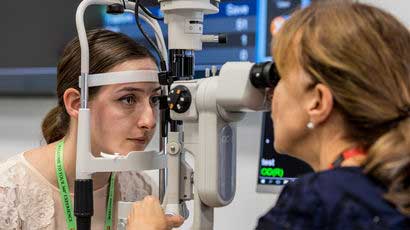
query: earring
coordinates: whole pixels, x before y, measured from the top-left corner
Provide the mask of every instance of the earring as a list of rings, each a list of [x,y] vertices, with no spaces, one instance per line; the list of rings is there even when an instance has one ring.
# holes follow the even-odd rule
[[[314,127],[314,123],[311,121],[307,123],[307,128],[309,129],[313,129]]]

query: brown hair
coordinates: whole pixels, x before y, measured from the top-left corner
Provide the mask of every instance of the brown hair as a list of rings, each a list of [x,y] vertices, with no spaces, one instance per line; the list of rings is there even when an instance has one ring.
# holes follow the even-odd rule
[[[274,57],[280,74],[284,75],[297,64],[316,82],[327,85],[331,90],[335,104],[335,109],[341,113],[347,124],[347,136],[365,149],[368,154],[363,166],[366,173],[370,176],[380,181],[388,189],[384,197],[396,206],[399,211],[406,215],[410,215],[410,85],[410,33],[402,24],[391,15],[374,7],[362,4],[345,1],[338,3],[333,1],[329,3],[322,2],[296,12],[280,31],[274,42]]]
[[[47,114],[42,123],[42,128],[43,136],[48,144],[57,141],[65,136],[69,127],[70,122],[70,118],[65,108],[63,98],[64,93],[67,89],[72,88],[79,90],[79,83],[81,55],[81,51],[78,36],[66,45],[57,67],[57,89],[58,105]],[[126,61],[147,58],[151,59],[156,62],[151,53],[144,47],[140,45],[127,36],[123,34],[101,29],[98,29],[87,32],[90,56],[89,73],[92,74],[106,72],[113,67]],[[89,89],[89,98],[92,99],[98,91],[99,87],[94,87]]]

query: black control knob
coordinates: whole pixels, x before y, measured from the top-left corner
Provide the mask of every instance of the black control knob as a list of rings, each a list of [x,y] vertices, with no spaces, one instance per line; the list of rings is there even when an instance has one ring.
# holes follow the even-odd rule
[[[191,104],[192,97],[190,92],[188,88],[182,85],[178,85],[170,91],[167,101],[168,101],[168,106],[170,110],[173,110],[178,113],[182,113],[186,112],[189,108]]]

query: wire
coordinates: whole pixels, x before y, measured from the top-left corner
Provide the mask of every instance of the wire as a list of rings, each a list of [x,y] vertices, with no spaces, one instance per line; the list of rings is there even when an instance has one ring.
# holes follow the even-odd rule
[[[157,20],[154,19],[148,16],[143,10],[139,10],[139,18],[142,19],[151,26],[155,33],[158,46],[158,47],[162,53],[163,58],[165,61],[166,66],[168,66],[168,52],[164,38],[161,28]],[[126,3],[127,9],[125,9],[125,12],[129,12],[133,14],[134,14],[135,4],[135,0],[133,1],[127,1]]]
[[[140,12],[139,17],[141,19],[147,23],[154,31],[156,40],[157,46],[161,52],[164,59],[165,60],[167,60],[168,59],[166,46],[165,41],[163,37],[161,29],[154,19],[149,18],[148,16]],[[125,12],[129,12],[133,14],[134,14],[134,10],[128,9],[126,9]]]
[[[139,5],[144,12],[150,17],[154,19],[162,21],[163,20],[165,19],[163,17],[159,17],[154,15],[145,7],[141,4],[139,4]]]
[[[166,63],[159,49],[154,43],[144,30],[140,22],[139,17],[139,4],[140,6],[139,0],[136,0],[134,12],[135,19],[138,27],[141,32],[145,38],[154,49],[160,59],[160,67],[161,71],[166,71]]]

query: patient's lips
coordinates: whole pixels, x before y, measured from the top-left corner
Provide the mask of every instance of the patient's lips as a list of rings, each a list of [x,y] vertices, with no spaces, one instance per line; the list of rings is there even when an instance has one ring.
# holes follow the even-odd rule
[[[145,146],[146,142],[147,142],[147,138],[143,136],[144,137],[138,137],[128,138],[128,140],[132,142],[137,146]]]

